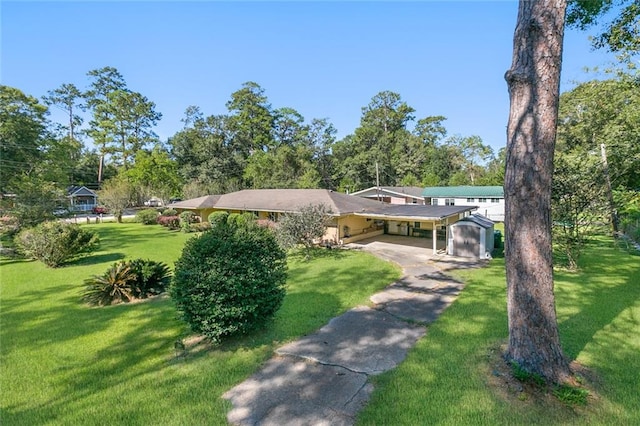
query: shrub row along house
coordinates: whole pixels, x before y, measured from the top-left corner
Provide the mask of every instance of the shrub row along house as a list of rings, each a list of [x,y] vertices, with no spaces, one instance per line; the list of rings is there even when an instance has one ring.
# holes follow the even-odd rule
[[[310,205],[323,205],[329,208],[331,219],[324,236],[324,240],[336,244],[345,244],[384,234],[420,237],[425,238],[425,245],[432,248],[434,254],[447,249],[447,241],[452,237],[449,233],[451,225],[470,216],[472,211],[476,210],[477,206],[407,204],[394,204],[322,189],[261,189],[259,190],[246,190],[220,195],[211,195],[174,203],[169,206],[179,211],[193,211],[204,222],[214,211],[226,211],[232,213],[252,212],[258,219],[266,219],[277,222],[282,214],[299,212],[301,208]]]

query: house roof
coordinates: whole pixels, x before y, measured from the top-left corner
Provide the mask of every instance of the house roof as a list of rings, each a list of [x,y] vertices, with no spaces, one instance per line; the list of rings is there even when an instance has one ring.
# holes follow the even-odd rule
[[[192,209],[212,208],[216,206],[216,203],[221,196],[219,195],[210,195],[173,203],[167,206],[173,208]]]
[[[67,187],[67,196],[71,197],[84,196],[90,196],[97,197],[96,193],[90,189],[84,186],[71,186]]]
[[[342,215],[356,212],[371,211],[380,207],[383,203],[324,189],[261,189],[257,190],[245,190],[222,195],[216,204],[216,208],[234,210],[264,211],[275,212],[294,212],[305,206],[312,204],[323,204],[327,206],[333,215]]]
[[[222,195],[212,195],[174,203],[169,207],[188,209],[214,208],[224,210],[280,212],[285,213],[298,211],[303,207],[312,204],[324,204],[329,208],[333,216],[341,216],[351,214],[372,218],[381,219],[414,220],[439,220],[465,212],[475,210],[477,206],[453,206],[409,205],[395,205],[323,189],[260,189],[256,190],[244,190]]]
[[[422,193],[424,188],[420,187],[413,187],[409,186],[405,187],[399,186],[385,186],[377,187],[375,186],[370,188],[355,192],[354,191],[351,195],[363,197],[376,197],[378,194],[378,187],[381,194],[388,194],[393,196],[408,197],[414,198],[423,199]]]
[[[502,186],[441,186],[439,187],[427,187],[423,189],[422,194],[425,197],[457,197],[462,198],[481,197],[504,198],[504,190]]]

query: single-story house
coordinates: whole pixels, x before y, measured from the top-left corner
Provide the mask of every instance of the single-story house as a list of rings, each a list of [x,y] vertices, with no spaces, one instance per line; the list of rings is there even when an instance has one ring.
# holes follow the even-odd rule
[[[393,204],[414,204],[425,205],[425,200],[422,194],[424,188],[420,187],[404,187],[382,186],[374,186],[374,187],[351,193],[352,195],[375,200]]]
[[[504,190],[502,186],[441,186],[439,187],[427,187],[423,189],[422,194],[425,200],[426,204],[434,205],[457,206],[467,206],[476,205],[478,213],[494,221],[500,222],[504,221],[505,209]]]
[[[90,211],[98,205],[97,202],[98,196],[94,191],[84,186],[69,186],[67,189],[67,197],[69,200],[69,207],[71,211],[81,211],[83,212]]]
[[[348,243],[386,233],[419,237],[429,239],[435,255],[438,249],[446,249],[447,233],[448,226],[469,215],[477,206],[394,205],[323,189],[261,189],[259,190],[245,190],[222,195],[212,195],[174,203],[168,206],[179,211],[194,211],[204,222],[213,211],[227,211],[233,213],[251,212],[261,219],[267,219],[277,222],[282,214],[299,212],[303,206],[323,204],[330,210],[332,220],[325,233],[324,240],[336,243]]]

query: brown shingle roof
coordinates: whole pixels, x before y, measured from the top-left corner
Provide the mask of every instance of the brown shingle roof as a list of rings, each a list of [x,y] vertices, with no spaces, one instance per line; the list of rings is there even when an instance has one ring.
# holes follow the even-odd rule
[[[294,212],[305,206],[312,204],[325,204],[334,215],[342,215],[355,212],[375,211],[382,206],[382,203],[324,189],[261,189],[259,190],[245,190],[222,195],[216,204],[216,208],[222,209],[279,212]]]
[[[324,189],[261,189],[257,190],[244,190],[222,195],[212,195],[174,203],[169,207],[188,209],[195,209],[214,208],[225,210],[258,211],[275,212],[297,212],[304,206],[322,204],[326,205],[334,216],[341,216],[349,214],[386,219],[398,218],[402,220],[414,219],[431,220],[438,220],[461,213],[474,210],[476,206],[442,206],[420,205],[394,205]]]
[[[176,208],[191,209],[196,209],[213,208],[218,200],[222,196],[218,195],[210,195],[196,198],[182,201],[170,204],[168,207]]]

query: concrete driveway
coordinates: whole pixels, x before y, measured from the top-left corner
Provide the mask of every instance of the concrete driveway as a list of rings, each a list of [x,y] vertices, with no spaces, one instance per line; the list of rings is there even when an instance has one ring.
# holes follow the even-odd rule
[[[383,259],[397,263],[403,268],[403,277],[369,298],[374,306],[359,306],[333,319],[318,331],[278,348],[275,357],[266,363],[261,370],[223,395],[233,406],[227,417],[229,423],[237,425],[325,425],[330,426],[354,424],[358,413],[367,402],[373,389],[369,377],[394,368],[403,361],[407,353],[426,332],[427,327],[452,303],[463,288],[463,284],[446,275],[444,271],[457,267],[477,267],[477,262],[460,260],[432,254],[432,250],[424,246],[425,239],[384,235],[346,245],[351,249],[368,251]]]

